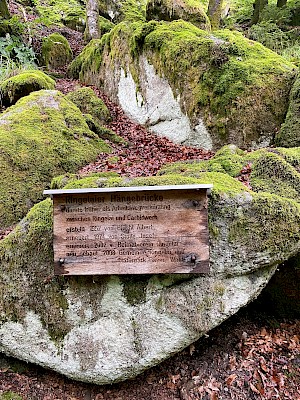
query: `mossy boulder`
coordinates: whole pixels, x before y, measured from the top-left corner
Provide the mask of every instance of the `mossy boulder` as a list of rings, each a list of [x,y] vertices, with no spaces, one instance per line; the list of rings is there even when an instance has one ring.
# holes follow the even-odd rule
[[[161,22],[151,21],[147,23],[139,22],[131,23],[127,21],[119,24],[101,39],[91,41],[83,51],[72,63],[69,70],[70,75],[83,81],[103,88],[113,99],[118,102],[129,116],[139,122],[146,125],[155,133],[167,137],[176,142],[216,149],[227,143],[233,143],[242,148],[259,148],[271,144],[285,117],[287,111],[289,94],[296,72],[296,67],[277,54],[258,43],[248,40],[240,33],[227,30],[222,30],[211,33],[200,29],[185,21]]]
[[[76,31],[80,32],[84,32],[86,24],[85,21],[85,16],[80,9],[79,13],[76,9],[75,11],[71,11],[67,13],[66,14],[62,19],[63,24],[69,28]]]
[[[300,146],[300,92],[300,76],[299,74],[292,88],[290,96],[289,106],[285,121],[281,127],[280,132],[276,135],[275,140],[276,145],[286,147],[293,147]]]
[[[106,123],[111,120],[110,112],[105,104],[101,99],[97,97],[95,93],[92,89],[87,87],[82,87],[84,88],[79,88],[72,92],[67,95],[67,98],[73,102],[80,109],[83,114],[91,114],[95,121],[96,121],[100,124]]]
[[[146,8],[146,21],[154,20],[161,21],[159,20],[172,21],[181,19],[190,22],[199,28],[206,30],[210,30],[210,23],[209,19],[204,10],[202,5],[199,1],[193,0],[148,0]]]
[[[16,75],[6,79],[0,82],[1,103],[5,106],[11,105],[16,103],[20,98],[28,95],[32,92],[37,91],[44,89],[54,89],[55,85],[55,81],[47,75],[41,71],[37,70],[25,70]]]
[[[0,226],[4,228],[20,220],[32,205],[41,199],[43,190],[47,187],[54,176],[66,172],[76,172],[78,168],[95,159],[100,152],[109,151],[109,146],[88,128],[85,119],[78,108],[58,91],[41,90],[23,98],[0,115],[0,172],[1,176],[0,197]]]
[[[80,180],[68,175],[67,187],[106,186],[125,186],[197,183],[213,183],[214,187],[209,202],[210,274],[204,275],[91,276],[81,277],[75,276],[53,277],[52,226],[52,204],[50,198],[35,205],[10,235],[0,242],[0,352],[50,368],[74,379],[101,384],[106,384],[131,378],[187,346],[219,324],[257,296],[273,274],[278,265],[299,253],[300,245],[300,201],[262,191],[254,192],[225,172],[208,172],[199,168],[197,174],[166,173],[162,176],[135,179],[129,182],[117,176],[93,176]],[[299,157],[287,155],[286,159],[292,167]],[[214,162],[223,157],[231,149],[223,149]],[[60,177],[58,186],[64,182]],[[224,159],[220,164],[225,165]]]
[[[109,111],[105,104],[101,99],[97,97],[95,93],[92,89],[87,87],[83,87],[75,90],[67,95],[67,98],[73,102],[80,109],[84,116],[88,125],[90,130],[96,133],[100,138],[109,140],[112,142],[121,144],[126,145],[126,141],[111,130],[103,126],[106,123],[110,122],[111,116]]]
[[[67,39],[62,35],[58,33],[53,33],[43,39],[41,50],[41,63],[48,69],[58,69],[66,66],[72,59],[72,51],[69,44]]]
[[[159,175],[181,174],[187,176],[196,178],[205,172],[217,172],[228,175],[234,178],[242,180],[243,170],[247,167],[246,171],[249,176],[249,185],[254,192],[264,192],[295,200],[300,203],[300,175],[299,171],[300,163],[300,147],[287,149],[285,148],[271,148],[261,149],[251,152],[243,151],[231,144],[220,149],[211,160],[206,161],[184,162],[173,163],[162,168]]]
[[[147,0],[115,0],[111,1],[107,0],[100,0],[99,3],[99,14],[104,17],[108,20],[116,24],[124,20],[131,21],[136,21],[145,20],[146,10],[146,4]]]

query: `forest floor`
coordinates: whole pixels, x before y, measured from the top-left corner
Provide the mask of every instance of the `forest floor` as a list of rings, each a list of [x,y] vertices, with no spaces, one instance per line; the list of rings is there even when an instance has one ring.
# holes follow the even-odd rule
[[[0,400],[165,400],[192,400],[196,399],[213,400],[261,400],[265,399],[300,400],[300,321],[276,316],[262,306],[262,301],[258,299],[190,346],[159,365],[146,371],[135,379],[116,384],[100,386],[92,384],[76,382],[54,372],[0,354]],[[127,145],[113,144],[112,154],[99,155],[98,160],[82,168],[80,172],[83,176],[90,172],[114,171],[121,175],[129,178],[154,175],[164,163],[182,160],[209,159],[214,154],[203,150],[177,145],[164,138],[159,138],[128,119],[119,107],[111,102],[99,89],[94,88],[95,92],[105,101],[113,117],[108,127],[126,140]],[[62,32],[70,42],[74,55],[79,53],[83,45],[80,34],[65,28]],[[64,78],[57,81],[57,89],[65,93],[81,85],[76,81]],[[52,32],[43,30],[40,35],[36,34],[34,39],[37,48],[42,37]],[[246,173],[241,172],[241,179],[247,185],[248,175],[252,172],[247,169]],[[11,12],[18,13],[16,2],[12,0],[10,4]],[[0,232],[0,239],[9,233],[11,229]]]
[[[101,386],[73,381],[54,372],[0,355],[0,390],[1,400],[148,400],[192,400],[196,399],[213,400],[260,400],[265,399],[300,400],[300,320],[279,318],[262,309],[262,301],[256,301],[239,312],[207,335],[178,354],[130,381]],[[211,157],[212,153],[198,149],[190,148],[174,144],[168,140],[151,134],[144,128],[129,120],[118,106],[113,103],[102,93],[94,87],[95,92],[105,101],[113,117],[112,122],[107,126],[127,141],[127,145],[114,144],[112,153],[99,155],[98,160],[82,168],[80,172],[83,176],[90,172],[114,171],[129,178],[139,176],[154,175],[161,166],[167,162],[179,160],[206,159]],[[81,85],[77,81],[62,79],[57,81],[57,88],[65,93]],[[14,397],[17,393],[20,397]]]
[[[120,383],[102,386],[77,382],[45,369],[0,355],[0,394],[19,394],[23,400],[193,400],[197,399],[212,400],[260,400],[265,399],[300,400],[300,345],[299,341],[300,321],[280,318],[262,310],[261,302],[255,301],[186,349],[134,379]],[[19,397],[0,397],[6,400],[19,400]]]

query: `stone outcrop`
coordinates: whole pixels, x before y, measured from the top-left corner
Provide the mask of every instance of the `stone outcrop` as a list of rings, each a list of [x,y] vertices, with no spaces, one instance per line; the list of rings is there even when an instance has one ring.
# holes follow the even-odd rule
[[[181,19],[190,22],[199,28],[206,30],[210,30],[210,22],[201,4],[196,2],[192,3],[188,1],[182,0],[148,0],[146,6],[146,17],[147,21],[153,20],[162,21],[160,20],[168,21],[172,21]]]
[[[1,95],[0,100],[2,105],[7,106],[15,104],[19,99],[28,95],[32,92],[37,91],[44,89],[54,89],[55,85],[55,81],[47,75],[41,71],[37,70],[25,70],[18,74],[8,78],[0,82],[0,91]]]
[[[53,33],[43,39],[41,51],[41,58],[40,63],[48,69],[58,69],[63,67],[69,63],[72,59],[73,55],[72,56],[72,51],[69,44],[67,39],[62,35],[58,33]]]
[[[86,277],[53,277],[52,229],[52,206],[50,198],[35,205],[10,235],[0,242],[0,288],[1,292],[0,307],[0,352],[53,369],[74,379],[102,384],[114,382],[133,377],[187,346],[234,313],[257,296],[273,274],[279,264],[298,254],[300,249],[300,231],[299,174],[297,170],[300,160],[299,150],[275,149],[271,151],[261,150],[252,155],[230,146],[223,149],[209,162],[177,163],[162,170],[160,176],[136,179],[130,182],[119,180],[120,185],[156,185],[172,183],[213,183],[214,187],[209,202],[210,258],[211,272],[207,275],[169,275]],[[271,193],[268,186],[259,187],[257,180],[267,180],[269,172],[262,168],[272,162],[278,172],[274,178],[280,187],[282,177],[291,191]],[[241,166],[253,161],[252,174],[256,186],[255,191],[247,188],[232,176],[237,176]],[[102,179],[93,175],[94,183],[110,186],[114,178]],[[73,177],[73,187],[84,187],[84,182]]]
[[[274,134],[284,120],[287,110],[289,93],[297,68],[280,56],[259,44],[243,37],[241,33],[224,30],[211,33],[200,29],[185,21],[161,22],[151,21],[147,23],[141,22],[132,24],[127,21],[119,24],[100,40],[93,40],[72,63],[68,73],[76,78],[80,78],[83,82],[103,88],[113,100],[117,101],[131,118],[145,125],[156,134],[166,136],[177,142],[212,149],[216,149],[227,143],[233,143],[242,148],[258,148],[267,146],[273,142]]]
[[[300,134],[299,136],[300,128],[300,76],[298,76],[292,88],[290,96],[289,107],[285,121],[281,128],[279,133],[275,136],[275,143],[280,146],[289,147],[293,147],[300,146]]]
[[[69,100],[59,92],[54,90],[40,90],[20,99],[15,105],[10,107],[0,115],[0,168],[1,174],[0,197],[0,225],[2,229],[19,221],[36,202],[42,199],[42,192],[47,187],[54,176],[66,172],[76,172],[79,167],[95,159],[100,152],[110,150],[108,145],[89,129],[85,119],[78,108]]]

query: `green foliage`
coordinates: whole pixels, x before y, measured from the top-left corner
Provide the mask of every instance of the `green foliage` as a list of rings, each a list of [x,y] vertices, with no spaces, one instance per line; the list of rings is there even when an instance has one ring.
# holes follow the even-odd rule
[[[7,33],[5,37],[0,37],[0,81],[8,77],[21,69],[32,69],[36,68],[35,60],[36,60],[35,54],[32,48],[27,46],[21,39],[19,36],[11,35]]]
[[[4,19],[0,16],[0,37],[5,37],[6,35],[7,34],[17,36],[21,35],[24,31],[24,26],[21,22],[18,16],[14,15],[12,17],[8,19]]]
[[[21,400],[24,398],[20,396],[20,395],[16,393],[11,391],[6,391],[8,392],[5,392],[1,394],[0,395],[0,400]]]

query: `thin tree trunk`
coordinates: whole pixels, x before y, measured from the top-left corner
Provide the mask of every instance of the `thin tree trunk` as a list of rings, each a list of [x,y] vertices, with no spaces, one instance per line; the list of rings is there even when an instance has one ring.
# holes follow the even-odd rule
[[[100,38],[100,33],[98,24],[99,12],[99,5],[98,0],[87,0],[86,5],[86,27],[84,35],[85,39],[85,40],[89,41],[91,39],[96,39]]]
[[[208,11],[208,15],[211,22],[212,29],[214,30],[219,29],[220,25],[222,11],[223,3],[224,0],[209,0]]]
[[[277,7],[281,8],[282,7],[286,5],[287,4],[287,0],[277,0]]]
[[[5,19],[9,19],[10,18],[10,14],[8,8],[7,1],[5,0],[0,0],[0,16]]]
[[[264,7],[268,4],[268,0],[255,0],[254,7],[253,15],[252,18],[251,23],[252,25],[257,23],[259,22],[260,14]]]

